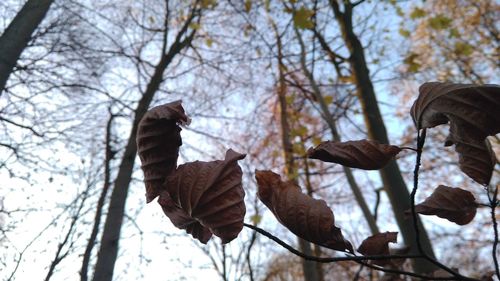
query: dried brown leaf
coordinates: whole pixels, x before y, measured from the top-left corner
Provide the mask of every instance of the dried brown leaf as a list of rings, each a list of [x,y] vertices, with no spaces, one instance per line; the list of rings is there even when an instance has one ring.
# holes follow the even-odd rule
[[[447,271],[443,269],[438,269],[434,271],[433,271],[431,275],[432,277],[441,278],[453,278],[453,275],[452,275]],[[452,268],[454,267],[450,268],[450,269],[457,273],[459,273],[459,268]]]
[[[227,243],[236,238],[243,227],[243,219],[246,211],[244,201],[245,194],[242,185],[242,171],[237,162],[246,156],[229,149],[224,160],[220,160],[208,162],[198,161],[187,163],[179,166],[178,169],[166,178],[164,185],[175,206],[183,211],[186,216],[193,219],[212,233],[221,238],[223,243]]]
[[[421,203],[415,206],[416,213],[427,215],[434,215],[446,219],[459,225],[465,225],[472,221],[475,216],[476,212],[478,206],[472,193],[468,191],[458,188],[454,188],[442,185],[439,185],[430,196]]]
[[[455,142],[455,149],[459,156],[458,162],[461,170],[476,182],[486,185],[490,182],[493,172],[494,166],[498,162],[489,142],[486,138],[483,142],[476,142],[466,143],[458,141]]]
[[[379,233],[371,236],[367,238],[362,242],[357,251],[364,255],[389,255],[390,253],[388,243],[397,243],[397,232],[386,232],[384,233]],[[373,263],[379,265],[385,265],[391,262],[388,260],[374,260]]]
[[[500,85],[479,85],[430,82],[422,85],[419,90],[420,94],[411,109],[411,114],[417,129],[431,128],[438,125],[450,123],[450,132],[445,143],[446,147],[455,144],[459,156],[459,164],[462,171],[478,183],[485,185],[490,182],[496,159],[485,137],[500,133]]]
[[[162,185],[166,176],[175,170],[177,163],[179,148],[182,144],[180,133],[181,129],[178,124],[188,123],[189,121],[179,100],[174,102],[155,107],[149,110],[140,121],[137,131],[137,141],[138,153],[142,163],[142,169],[144,173],[144,179],[146,187],[146,199],[148,203],[158,196],[162,189]]]
[[[310,148],[308,151],[309,158],[321,160],[327,162],[331,162],[354,168],[369,170],[381,169],[396,155],[401,151],[401,148],[392,145],[382,144],[372,140],[360,140],[356,141],[339,142],[329,141],[324,141],[315,148]]]
[[[405,281],[408,279],[401,278],[401,276],[397,274],[391,273],[386,273],[378,280],[383,281]]]
[[[258,195],[260,199],[274,214],[278,221],[299,237],[322,246],[341,251],[347,250],[353,252],[352,245],[343,236],[340,228],[335,226],[333,213],[324,200],[318,200],[302,193],[300,187],[292,182],[283,182],[280,176],[270,171],[256,171],[255,177],[258,185]]]
[[[491,271],[487,272],[481,275],[478,279],[482,281],[494,281],[493,277],[495,274],[495,272],[494,271]]]
[[[174,202],[167,191],[165,189],[160,193],[158,201],[166,215],[177,228],[184,229],[196,239],[205,244],[207,243],[212,236],[212,232],[207,228],[202,225],[196,220],[191,217],[183,210],[178,206]]]

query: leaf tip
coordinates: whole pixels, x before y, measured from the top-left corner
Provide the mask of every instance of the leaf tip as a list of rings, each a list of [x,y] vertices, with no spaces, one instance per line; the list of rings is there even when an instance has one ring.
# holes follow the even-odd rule
[[[226,151],[225,160],[228,161],[235,161],[244,159],[246,156],[246,154],[239,153],[235,151],[230,148]]]

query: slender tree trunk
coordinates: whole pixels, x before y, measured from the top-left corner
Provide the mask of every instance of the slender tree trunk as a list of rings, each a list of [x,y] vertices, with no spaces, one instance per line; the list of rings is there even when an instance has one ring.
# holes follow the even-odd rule
[[[107,196],[110,185],[110,165],[113,158],[114,153],[111,146],[111,136],[112,122],[115,116],[110,112],[110,116],[108,120],[106,128],[105,143],[105,150],[104,173],[104,184],[99,198],[97,204],[95,216],[92,231],[83,256],[82,267],[80,273],[81,281],[88,281],[88,269],[92,251],[96,241],[98,233],[101,220],[102,213],[106,196]]]
[[[93,279],[95,281],[112,281],[114,267],[117,257],[120,232],[125,212],[125,205],[132,176],[137,149],[136,140],[136,133],[139,122],[147,111],[153,99],[163,80],[163,75],[167,67],[176,55],[180,53],[183,49],[189,46],[195,34],[195,29],[185,38],[189,26],[195,17],[199,15],[197,8],[193,7],[192,15],[184,24],[170,48],[168,52],[163,54],[159,63],[156,65],[154,73],[149,82],[144,93],[137,106],[132,128],[118,172],[112,192],[105,223]]]
[[[297,181],[297,170],[293,155],[293,146],[291,142],[290,131],[290,125],[288,120],[286,96],[286,86],[284,73],[285,66],[283,62],[282,47],[281,39],[277,31],[277,29],[274,23],[272,23],[276,36],[278,51],[278,64],[279,80],[277,89],[278,99],[279,101],[282,143],[285,159],[286,174],[288,179],[296,183]],[[320,280],[320,271],[321,266],[314,262],[302,259],[302,263],[304,278],[305,281],[316,281]],[[305,255],[312,255],[312,249],[310,243],[298,237],[299,248]]]
[[[44,18],[54,0],[28,0],[23,7],[17,14],[9,25],[0,37],[0,97],[4,89],[7,81],[15,66],[22,52],[26,47],[31,39],[31,36]]]
[[[327,124],[332,134],[332,140],[337,141],[342,141],[337,129],[336,123],[330,111],[321,91],[314,78],[312,73],[308,70],[305,59],[305,45],[297,28],[295,30],[301,49],[301,68],[311,85],[313,95],[319,103],[321,115]],[[356,181],[350,168],[343,166],[343,170],[349,185],[357,202],[360,207],[372,234],[375,234],[380,232],[376,223],[375,217],[371,212],[359,186]]]
[[[378,104],[364,54],[364,49],[358,37],[354,32],[352,22],[352,13],[353,5],[347,0],[344,1],[344,11],[341,13],[339,5],[336,0],[329,0],[341,30],[343,39],[350,53],[349,61],[354,81],[357,88],[357,95],[362,108],[369,137],[382,143],[389,144],[386,128],[378,107]],[[418,252],[414,228],[412,220],[405,217],[404,212],[410,209],[410,195],[397,164],[394,160],[380,171],[382,180],[395,214],[395,217],[406,243],[410,248],[410,253],[414,253]],[[418,223],[420,230],[420,240],[424,250],[429,256],[434,256],[431,243],[425,230],[419,219]],[[436,269],[434,265],[429,262],[422,259],[413,259],[414,271],[421,273],[427,273]]]
[[[310,179],[310,169],[308,161],[310,161],[306,158],[303,158],[303,163],[305,175],[305,184],[306,190],[308,195],[312,197],[314,192],[313,189]],[[316,263],[316,266],[319,277],[318,281],[324,281],[324,275],[323,268],[321,263]],[[320,257],[322,253],[321,248],[319,245],[313,245],[313,251],[315,256]],[[301,145],[303,150],[306,151],[305,143],[305,139],[301,139]]]

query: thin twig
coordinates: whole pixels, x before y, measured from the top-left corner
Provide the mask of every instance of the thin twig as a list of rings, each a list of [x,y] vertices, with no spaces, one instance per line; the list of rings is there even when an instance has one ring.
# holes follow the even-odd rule
[[[420,253],[425,255],[419,238],[419,234],[418,219],[415,208],[415,198],[418,187],[419,171],[421,163],[422,150],[425,142],[426,130],[427,129],[423,129],[421,135],[419,130],[417,136],[417,154],[415,163],[414,174],[414,185],[410,195],[411,203],[411,210],[413,221],[417,247]]]
[[[307,255],[297,250],[272,234],[260,228],[244,222],[244,226],[254,230],[272,240],[295,255],[296,255],[306,260],[323,263],[327,263],[343,261],[353,261],[361,264],[367,267],[375,269],[383,272],[406,275],[416,277],[425,280],[463,280],[463,278],[457,277],[431,277],[411,272],[385,268],[365,262],[371,260],[384,260],[393,259],[416,258],[423,258],[423,255],[383,255],[361,256],[354,256],[350,253],[346,253],[348,256],[340,257],[319,257]]]
[[[327,263],[343,261],[355,261],[378,260],[400,259],[409,258],[422,258],[422,255],[381,255],[359,256],[353,256],[352,253],[346,252],[347,256],[343,257],[320,257],[310,256],[302,253],[275,236],[265,230],[250,224],[244,223],[244,226],[250,228],[274,241],[292,253],[304,259],[322,263]]]
[[[246,255],[246,259],[248,267],[249,273],[250,281],[254,281],[254,275],[251,263],[251,250],[256,240],[256,232],[253,232],[248,247]]]
[[[416,244],[419,252],[422,256],[424,258],[435,265],[451,274],[459,280],[477,280],[475,279],[469,278],[462,275],[451,269],[425,253],[421,244],[420,237],[419,238],[420,232],[418,224],[418,219],[415,207],[415,198],[418,187],[419,170],[421,163],[421,158],[426,136],[426,129],[417,132],[417,153],[414,172],[414,185],[410,196],[411,200],[411,211],[413,222],[416,240]]]
[[[353,281],[358,281],[360,277],[362,271],[364,267],[363,263],[362,265],[361,263],[360,267],[356,273],[354,279],[353,277]]]
[[[493,196],[490,195],[489,190],[488,191],[488,197],[490,202],[491,210],[491,216],[493,225],[494,235],[493,249],[492,251],[493,259],[495,267],[495,270],[498,280],[500,280],[500,270],[498,261],[497,256],[497,249],[499,240],[498,227],[498,226],[495,214],[496,207],[498,202],[497,198],[498,190],[498,185],[494,190]]]
[[[377,221],[378,215],[378,211],[380,203],[380,193],[383,189],[384,188],[379,188],[375,190],[376,194],[376,201],[374,207],[373,216],[375,221]]]

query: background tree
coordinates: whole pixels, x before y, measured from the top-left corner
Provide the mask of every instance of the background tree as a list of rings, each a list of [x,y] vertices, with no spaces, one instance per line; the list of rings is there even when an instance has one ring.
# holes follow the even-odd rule
[[[188,7],[186,20],[185,20],[170,46],[167,45],[170,20],[171,7],[169,2],[166,2],[165,13],[165,25],[163,29],[163,44],[160,50],[160,58],[154,69],[154,72],[147,84],[137,105],[131,133],[126,146],[114,185],[110,200],[102,236],[93,280],[112,280],[115,261],[117,257],[121,226],[124,217],[126,200],[130,183],[131,182],[135,159],[137,153],[136,136],[138,124],[146,112],[163,80],[163,77],[166,69],[177,55],[190,45],[195,35],[196,29],[189,30],[191,25],[198,23],[202,8],[200,2],[196,1]]]
[[[363,112],[364,119],[367,129],[368,137],[388,145],[389,141],[385,125],[381,115],[367,63],[365,56],[365,50],[359,38],[354,31],[353,12],[355,7],[363,3],[364,1],[355,2],[344,1],[342,7],[338,1],[328,1],[339,27],[344,42],[348,52],[348,62],[350,70],[350,76],[356,88],[356,93]],[[384,187],[389,197],[394,213],[402,234],[406,242],[410,248],[410,252],[416,252],[416,237],[414,232],[412,223],[405,219],[404,211],[410,209],[409,193],[396,161],[392,161],[385,167],[380,172]],[[436,268],[429,263],[421,260],[419,261],[415,260],[414,264],[417,272],[430,272]],[[424,249],[432,256],[434,255],[432,249],[431,243],[424,230],[420,238]],[[325,44],[321,45],[327,53],[332,53],[331,48],[327,48]],[[419,223],[421,229],[424,229],[422,223]]]
[[[16,63],[22,52],[27,46],[31,39],[33,33],[45,16],[51,5],[53,0],[40,1],[28,0],[9,25],[3,32],[0,38],[0,96],[12,71],[16,67]]]

